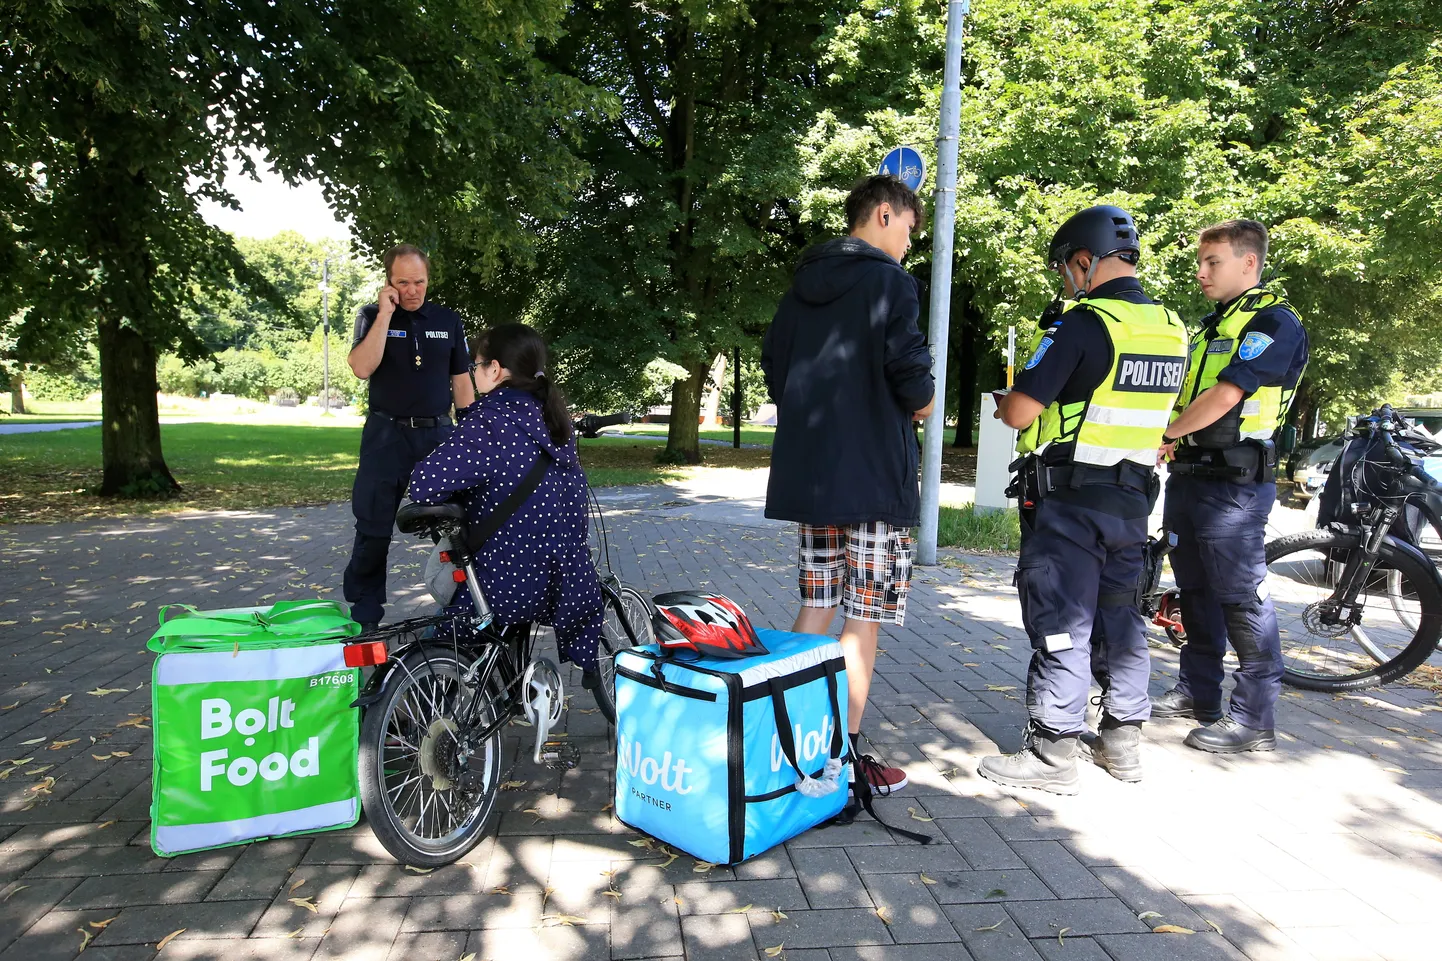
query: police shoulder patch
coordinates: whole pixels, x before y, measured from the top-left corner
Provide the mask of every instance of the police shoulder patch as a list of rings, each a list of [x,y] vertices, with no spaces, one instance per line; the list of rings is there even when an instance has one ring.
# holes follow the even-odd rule
[[[1238,349],[1238,357],[1244,361],[1249,361],[1259,356],[1274,342],[1273,338],[1260,332],[1253,331],[1247,334]]]
[[[1048,336],[1043,338],[1038,345],[1034,353],[1025,365],[1024,369],[1029,370],[1038,365],[1053,342],[1052,338]]]

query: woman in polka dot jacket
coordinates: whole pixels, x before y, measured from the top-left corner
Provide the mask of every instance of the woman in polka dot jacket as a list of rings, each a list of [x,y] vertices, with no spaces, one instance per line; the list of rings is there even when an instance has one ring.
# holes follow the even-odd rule
[[[500,623],[534,622],[555,627],[561,658],[577,662],[588,675],[594,675],[603,614],[599,582],[588,549],[587,481],[579,463],[577,448],[564,399],[545,374],[547,355],[544,341],[530,326],[510,323],[492,329],[479,340],[473,374],[479,399],[462,413],[453,435],[414,468],[408,495],[416,503],[436,504],[457,500],[465,505],[472,524],[492,513],[532,467],[542,448],[554,458],[537,490],[483,547],[476,559],[477,578]],[[469,592],[461,590],[450,610],[473,611]]]

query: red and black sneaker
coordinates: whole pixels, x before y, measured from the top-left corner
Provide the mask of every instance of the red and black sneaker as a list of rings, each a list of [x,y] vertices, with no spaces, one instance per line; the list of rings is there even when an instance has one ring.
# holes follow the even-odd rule
[[[909,783],[906,773],[901,769],[884,765],[871,755],[863,754],[858,757],[856,766],[860,776],[865,777],[873,794],[884,797],[904,789]]]

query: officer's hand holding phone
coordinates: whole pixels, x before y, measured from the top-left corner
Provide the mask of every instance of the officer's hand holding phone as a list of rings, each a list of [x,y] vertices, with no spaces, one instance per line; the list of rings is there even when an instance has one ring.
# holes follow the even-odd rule
[[[387,285],[382,288],[378,295],[378,321],[388,321],[401,301],[399,293],[394,287]]]

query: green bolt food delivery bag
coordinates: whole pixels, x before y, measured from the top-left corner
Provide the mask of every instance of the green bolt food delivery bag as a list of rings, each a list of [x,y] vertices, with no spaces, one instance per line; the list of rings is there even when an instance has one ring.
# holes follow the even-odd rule
[[[359,729],[357,711],[350,706],[358,695],[360,671],[345,665],[343,647],[360,629],[338,602],[317,600],[203,612],[180,604],[162,609],[160,627],[147,644],[156,655],[152,688],[154,747],[151,845],[156,853],[165,857],[265,838],[353,826],[360,817],[357,763]]]

